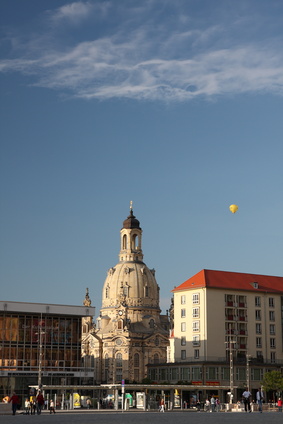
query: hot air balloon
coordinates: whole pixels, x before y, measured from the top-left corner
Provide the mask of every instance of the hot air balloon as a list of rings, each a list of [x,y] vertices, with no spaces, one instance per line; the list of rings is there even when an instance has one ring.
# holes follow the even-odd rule
[[[238,208],[238,206],[234,204],[232,204],[232,206],[231,204],[229,208],[230,210],[233,214],[237,212]]]

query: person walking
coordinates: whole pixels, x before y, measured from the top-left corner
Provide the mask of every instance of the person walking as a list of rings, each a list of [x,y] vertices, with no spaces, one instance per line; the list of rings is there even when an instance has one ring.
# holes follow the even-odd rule
[[[36,397],[37,413],[39,416],[41,413],[41,411],[43,407],[44,403],[44,398],[41,392],[42,391],[39,391],[37,397]]]
[[[245,391],[244,391],[242,395],[244,403],[245,408],[245,412],[249,411],[249,413],[251,412],[251,408],[250,401],[251,394],[249,390],[248,389],[247,387]]]
[[[216,398],[215,400],[214,396],[213,394],[210,400],[211,406],[211,411],[214,412],[215,412],[216,402]]]
[[[165,412],[164,405],[165,407],[164,400],[162,397],[160,404],[160,412],[164,412],[163,413]]]
[[[55,410],[55,404],[53,400],[50,400],[50,406],[49,407],[50,413],[51,415],[53,411],[54,415],[56,413]]]
[[[13,394],[10,399],[9,402],[12,402],[12,414],[15,415],[20,401],[19,402],[19,397],[17,396],[15,392],[13,392]]]
[[[256,400],[258,405],[258,409],[261,414],[262,412],[262,407],[263,397],[263,393],[261,389],[262,388],[259,388],[256,394]]]
[[[282,412],[282,400],[283,399],[279,398],[277,404],[278,408],[278,412]]]

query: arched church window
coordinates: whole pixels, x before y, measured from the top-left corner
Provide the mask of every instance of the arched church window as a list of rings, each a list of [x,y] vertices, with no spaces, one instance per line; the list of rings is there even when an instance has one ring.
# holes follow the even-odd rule
[[[154,328],[154,320],[152,319],[150,319],[149,324],[150,328]]]
[[[109,368],[109,357],[107,353],[105,356],[105,368]]]
[[[140,358],[138,353],[135,353],[134,356],[134,367],[139,367],[140,363],[139,363],[140,361],[139,360]]]
[[[144,293],[145,297],[149,297],[149,288],[150,287],[146,286],[144,288]]]
[[[118,330],[122,330],[123,328],[123,322],[124,321],[120,320],[118,322]]]
[[[154,364],[158,364],[159,362],[159,356],[156,352],[154,355],[153,361],[154,359]]]
[[[127,249],[127,236],[125,235],[123,235],[123,239],[122,246],[123,250]]]
[[[116,356],[116,368],[122,368],[122,355],[121,353],[117,353]]]
[[[138,246],[138,238],[137,234],[134,234],[132,237],[132,241],[131,246],[132,250],[136,250]]]

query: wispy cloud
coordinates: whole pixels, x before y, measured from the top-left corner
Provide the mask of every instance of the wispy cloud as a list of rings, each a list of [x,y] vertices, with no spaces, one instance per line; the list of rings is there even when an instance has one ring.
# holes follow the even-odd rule
[[[63,49],[49,44],[40,50],[27,46],[22,57],[0,61],[0,71],[5,72],[17,71],[27,75],[33,75],[33,85],[52,89],[86,99],[130,98],[134,99],[174,101],[186,101],[200,96],[210,98],[221,95],[254,92],[265,92],[283,95],[283,54],[282,49],[277,48],[280,40],[252,41],[240,40],[232,43],[219,41],[227,29],[219,24],[200,29],[196,28],[170,31],[164,25],[157,31],[141,23],[139,28],[129,29],[121,28],[114,34],[78,43],[74,46],[68,46]],[[78,2],[64,6],[53,13],[53,20],[65,19],[77,21],[87,16],[93,4]]]
[[[92,10],[94,6],[89,2],[72,2],[74,3],[67,4],[49,13],[50,20],[56,23],[61,23],[62,21],[69,22],[73,24],[79,24],[83,20],[88,17]]]

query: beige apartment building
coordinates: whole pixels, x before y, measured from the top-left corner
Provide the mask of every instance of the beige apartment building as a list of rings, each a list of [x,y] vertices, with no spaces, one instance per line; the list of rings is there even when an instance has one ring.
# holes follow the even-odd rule
[[[237,398],[247,384],[252,391],[258,388],[265,372],[274,369],[283,369],[283,277],[208,270],[203,270],[198,273],[173,290],[174,296],[173,300],[174,322],[172,326],[167,364],[160,365],[158,369],[150,366],[149,375],[153,380],[162,381],[189,382],[193,384],[200,384],[214,386],[230,386]]]

